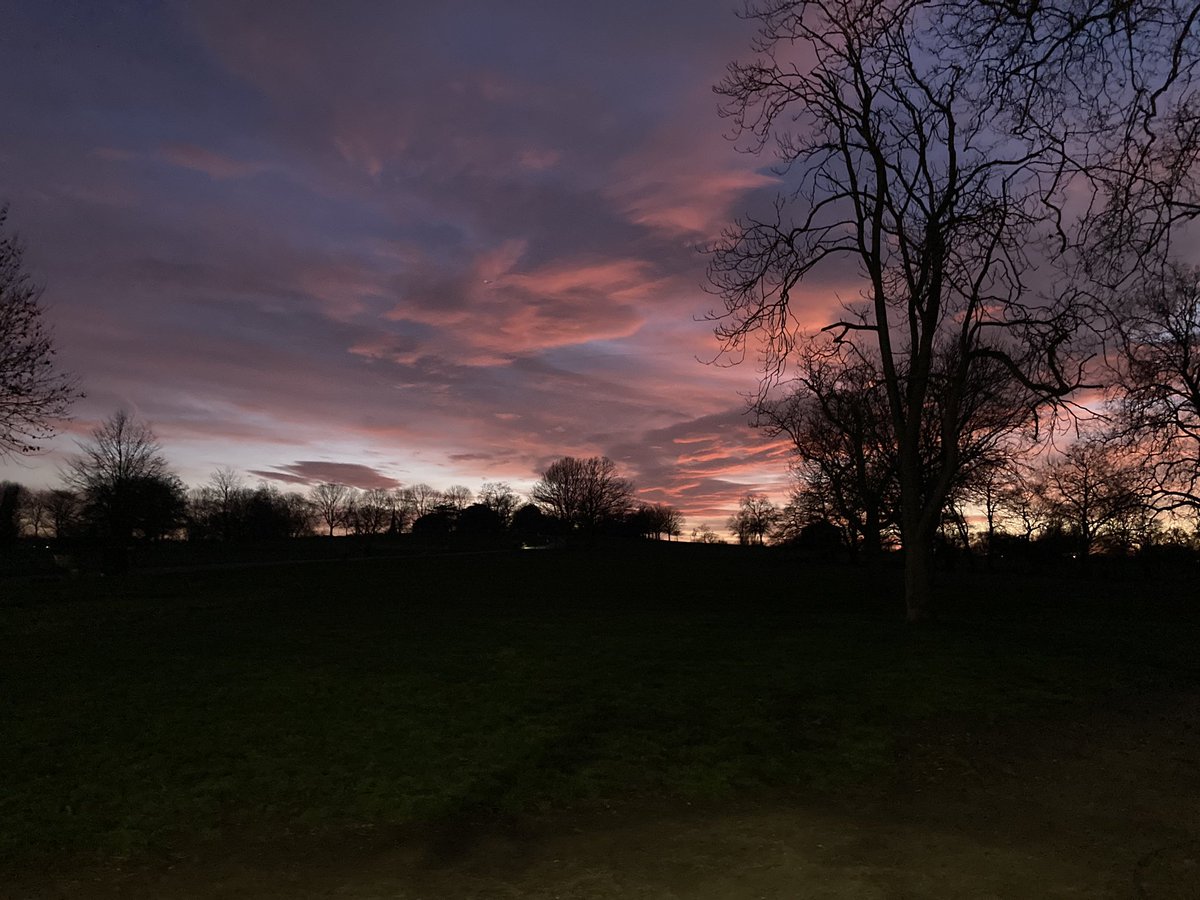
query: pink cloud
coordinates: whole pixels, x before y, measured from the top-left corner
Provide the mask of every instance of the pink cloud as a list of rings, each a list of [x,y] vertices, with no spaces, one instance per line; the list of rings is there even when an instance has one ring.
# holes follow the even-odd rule
[[[222,180],[242,178],[258,174],[271,168],[266,163],[237,160],[225,155],[191,144],[164,144],[159,151],[160,157],[170,164],[203,173],[215,180]]]
[[[715,239],[747,194],[778,184],[778,177],[759,171],[760,162],[748,156],[734,157],[717,129],[699,135],[693,124],[703,109],[711,109],[711,96],[692,93],[685,102],[686,107],[695,107],[691,115],[676,116],[662,123],[648,139],[617,162],[606,191],[633,221],[671,237],[695,241]]]
[[[561,159],[561,153],[553,149],[528,148],[519,152],[517,159],[518,163],[522,169],[533,172],[543,171],[553,168]]]

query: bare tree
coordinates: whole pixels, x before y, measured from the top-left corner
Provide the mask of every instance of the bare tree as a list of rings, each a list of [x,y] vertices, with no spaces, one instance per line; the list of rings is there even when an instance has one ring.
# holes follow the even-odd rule
[[[426,483],[419,483],[406,488],[406,494],[411,506],[413,518],[418,518],[431,512],[444,500],[441,492]]]
[[[222,540],[228,541],[232,538],[239,509],[243,503],[246,493],[240,476],[233,468],[223,467],[213,472],[209,482],[202,490],[215,522],[216,530]]]
[[[49,530],[52,524],[50,511],[51,491],[47,490],[37,490],[27,492],[21,512],[23,529],[35,539],[42,537],[44,531]]]
[[[79,395],[77,382],[55,370],[55,350],[50,331],[43,318],[42,291],[23,269],[23,249],[16,237],[5,233],[7,206],[0,208],[0,455],[37,451],[39,443],[55,434],[54,421],[65,417],[71,404]]]
[[[861,297],[826,329],[848,354],[878,368],[887,400],[889,439],[895,453],[908,618],[919,621],[930,612],[933,540],[973,439],[981,432],[1028,427],[1046,404],[1054,405],[1084,383],[1095,314],[1087,274],[1119,281],[1120,270],[1099,270],[1080,249],[1113,245],[1112,234],[1136,230],[1143,249],[1156,244],[1165,232],[1148,203],[1137,213],[1118,208],[1135,187],[1143,197],[1150,181],[1172,187],[1173,215],[1187,216],[1197,117],[1193,105],[1174,103],[1193,66],[1192,6],[1049,0],[1036,4],[939,0],[749,0],[745,14],[759,23],[755,60],[732,64],[718,87],[735,134],[757,151],[773,142],[788,186],[769,213],[746,216],[714,247],[709,278],[726,303],[716,331],[729,354],[744,354],[752,337],[764,363],[764,392],[781,378],[804,336],[792,306],[799,284],[817,271],[847,260],[861,276]],[[1129,175],[1128,152],[1151,148],[1161,118],[1173,122],[1174,147]]]
[[[316,485],[310,490],[309,498],[319,518],[328,527],[328,535],[332,537],[336,528],[345,523],[347,506],[351,496],[351,490],[347,485],[336,483],[324,482]]]
[[[630,525],[639,535],[656,540],[669,539],[682,534],[682,514],[677,508],[664,504],[641,504],[630,515]]]
[[[473,499],[473,493],[470,488],[463,485],[452,485],[442,494],[442,501],[457,512],[461,512],[465,508],[470,505]]]
[[[482,485],[478,494],[478,500],[496,512],[505,527],[508,527],[516,510],[520,505],[520,499],[509,484],[504,482],[487,482]]]
[[[633,488],[631,482],[617,475],[615,463],[606,457],[581,458],[563,457],[550,464],[531,491],[531,498],[548,513],[578,530],[593,532],[605,523],[622,518],[632,506]]]
[[[298,493],[290,492],[283,495],[283,503],[288,515],[288,537],[303,537],[311,535],[315,529],[316,513],[313,503],[306,497]]]
[[[1134,461],[1121,456],[1122,448],[1113,442],[1095,436],[1077,440],[1059,457],[1049,460],[1038,473],[1037,491],[1049,519],[1058,522],[1077,542],[1081,558],[1087,558],[1102,537],[1115,537],[1122,541],[1144,528],[1148,521],[1146,483],[1142,468]]]
[[[106,564],[112,571],[123,571],[127,564],[124,548],[136,533],[149,540],[171,534],[181,524],[186,505],[186,496],[182,482],[170,469],[161,447],[149,426],[134,419],[124,411],[119,411],[92,431],[90,440],[80,443],[80,454],[68,462],[63,474],[67,484],[78,492],[83,501],[85,517],[107,542],[109,554]]]
[[[80,499],[77,494],[70,490],[64,489],[54,489],[49,491],[46,500],[46,504],[49,520],[56,539],[66,538],[79,524],[81,506]]]
[[[657,530],[654,535],[657,540],[664,537],[668,540],[682,536],[683,517],[682,512],[675,507],[664,504],[655,504],[651,507]]]
[[[851,533],[850,547],[860,544],[869,563],[878,559],[882,551],[884,529],[894,522],[898,505],[898,485],[885,388],[877,368],[858,360],[843,358],[840,347],[811,343],[800,362],[799,371],[782,398],[761,397],[756,405],[757,424],[791,439],[798,461],[793,473],[804,486],[808,499],[819,495],[828,508],[821,516],[845,526]]]
[[[391,520],[392,504],[392,493],[384,489],[376,488],[365,491],[357,499],[357,529],[364,534],[376,534],[388,529]]]
[[[708,523],[704,523],[692,530],[691,537],[692,543],[709,544],[722,544],[726,543],[710,526]]]
[[[1117,318],[1121,340],[1117,365],[1118,403],[1123,425],[1154,484],[1156,503],[1163,509],[1189,508],[1200,513],[1200,270],[1171,265],[1161,276],[1147,278]]]
[[[738,510],[728,521],[728,528],[738,539],[739,543],[745,545],[756,544],[761,545],[777,520],[779,512],[777,507],[765,494],[747,493],[740,501]]]
[[[397,487],[389,491],[387,497],[388,522],[387,529],[390,534],[397,535],[402,533],[408,529],[415,517],[414,502],[411,491],[407,488]]]

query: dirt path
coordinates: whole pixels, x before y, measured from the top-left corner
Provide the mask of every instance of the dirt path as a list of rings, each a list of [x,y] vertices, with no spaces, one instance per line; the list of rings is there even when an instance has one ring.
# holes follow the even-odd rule
[[[543,818],[519,824],[463,827],[388,839],[368,833],[335,844],[296,840],[269,848],[211,847],[168,866],[41,877],[8,896],[38,898],[346,898],[350,900],[440,900],[444,898],[880,898],[1200,898],[1200,696],[1191,695],[1136,708],[1114,709],[1087,722],[1031,724],[990,734],[962,735],[951,744],[913,743],[898,760],[895,781],[860,797],[816,804],[782,800],[735,808],[635,813],[629,810]]]

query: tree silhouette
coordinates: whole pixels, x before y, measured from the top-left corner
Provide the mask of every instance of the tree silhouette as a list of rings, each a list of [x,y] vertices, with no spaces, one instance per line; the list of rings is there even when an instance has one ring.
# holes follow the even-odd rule
[[[21,513],[22,524],[25,531],[36,539],[42,537],[44,532],[49,530],[51,526],[50,505],[51,499],[49,490],[28,491]]]
[[[748,493],[740,501],[738,510],[728,521],[728,527],[742,545],[763,544],[766,536],[770,532],[778,517],[779,511],[775,504],[764,494]]]
[[[531,498],[547,512],[577,530],[593,533],[603,524],[623,518],[632,506],[633,488],[631,482],[617,475],[615,463],[606,457],[581,458],[563,457],[550,464],[531,491]]]
[[[443,496],[441,492],[426,483],[419,483],[404,489],[405,499],[409,506],[414,519],[425,515],[433,511],[442,501]]]
[[[1200,510],[1200,270],[1172,264],[1162,276],[1147,279],[1120,310],[1117,319],[1121,342],[1117,373],[1119,406],[1125,431],[1133,439],[1155,487],[1155,499],[1161,508]]]
[[[509,526],[512,533],[525,540],[535,540],[548,537],[555,532],[559,524],[556,520],[552,520],[543,513],[540,507],[533,503],[529,503],[520,507],[514,512]]]
[[[665,504],[642,504],[630,513],[630,526],[639,536],[658,540],[681,536],[683,516],[678,509]]]
[[[453,508],[456,511],[461,511],[471,504],[473,499],[473,493],[470,488],[463,485],[453,485],[442,492],[442,501]]]
[[[1110,536],[1125,544],[1129,536],[1145,530],[1149,520],[1145,473],[1137,462],[1121,456],[1120,444],[1097,437],[1088,437],[1075,442],[1062,455],[1047,462],[1039,471],[1037,492],[1050,522],[1056,523],[1076,541],[1081,558],[1086,559],[1102,538]]]
[[[499,513],[492,507],[484,503],[474,503],[459,511],[455,523],[455,533],[460,537],[468,539],[484,539],[497,536],[504,532],[505,525]]]
[[[477,500],[492,509],[500,518],[506,528],[510,524],[513,516],[520,504],[520,499],[509,484],[502,482],[486,482],[481,486]]]
[[[309,498],[319,518],[326,525],[330,538],[334,535],[335,528],[344,524],[346,519],[347,505],[351,495],[351,489],[344,484],[325,482],[315,485],[310,491]]]
[[[716,89],[725,99],[724,113],[753,151],[775,146],[788,187],[768,214],[747,215],[713,247],[709,280],[725,301],[716,329],[726,351],[738,358],[752,340],[763,361],[763,395],[781,380],[806,337],[792,307],[802,281],[842,259],[861,275],[861,298],[825,327],[846,358],[877,366],[887,400],[888,437],[896,462],[908,618],[919,621],[930,614],[933,541],[978,430],[1019,429],[1083,384],[1096,316],[1091,287],[1119,283],[1135,260],[1147,260],[1175,218],[1196,214],[1191,169],[1200,135],[1195,106],[1184,101],[1195,58],[1194,5],[1049,0],[1035,4],[941,0],[899,0],[828,4],[801,0],[750,0],[745,13],[759,24],[753,61],[732,64]],[[1163,119],[1172,138],[1154,142]],[[1135,243],[1140,253],[1116,252]]]
[[[137,421],[124,411],[119,411],[93,430],[89,440],[80,443],[80,454],[68,462],[64,472],[65,481],[81,495],[87,520],[106,542],[108,553],[106,565],[111,571],[123,571],[127,566],[126,547],[135,534],[151,539],[168,534],[181,524],[186,501],[182,482],[171,471],[154,434],[146,424]]]
[[[56,539],[61,540],[70,536],[79,524],[81,505],[79,496],[73,491],[62,488],[49,490],[46,499],[47,513]]]
[[[882,551],[884,529],[895,522],[898,510],[898,483],[885,386],[877,368],[857,359],[843,357],[837,346],[828,346],[820,353],[814,343],[798,365],[800,370],[781,398],[761,397],[756,406],[757,422],[774,434],[788,435],[799,461],[793,472],[802,485],[801,496],[810,503],[819,497],[821,509],[799,514],[796,531],[813,520],[834,518],[852,533],[851,546],[860,543],[868,561],[877,561]]]
[[[377,534],[389,528],[393,502],[390,490],[375,488],[361,493],[355,500],[355,529],[357,533],[370,535]]]
[[[55,434],[54,421],[65,416],[71,404],[79,395],[77,384],[70,378],[56,371],[54,363],[55,350],[50,332],[45,322],[40,289],[23,269],[23,249],[16,237],[5,233],[8,206],[0,206],[0,455],[32,452],[38,449],[39,443]]]

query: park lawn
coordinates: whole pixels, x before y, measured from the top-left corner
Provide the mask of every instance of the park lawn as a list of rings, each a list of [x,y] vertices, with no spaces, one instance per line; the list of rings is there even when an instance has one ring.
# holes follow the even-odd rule
[[[650,802],[716,802],[777,794],[869,793],[890,776],[907,742],[1015,722],[1062,721],[1120,698],[1189,689],[1199,683],[1196,607],[1181,592],[1195,589],[1128,579],[1001,578],[977,571],[943,579],[944,620],[917,630],[903,624],[895,570],[873,577],[853,569],[805,564],[768,554],[679,546],[320,562],[267,568],[9,583],[1,615],[0,867],[14,870],[56,859],[144,859],[212,840],[262,841],[437,823],[453,819]]]

